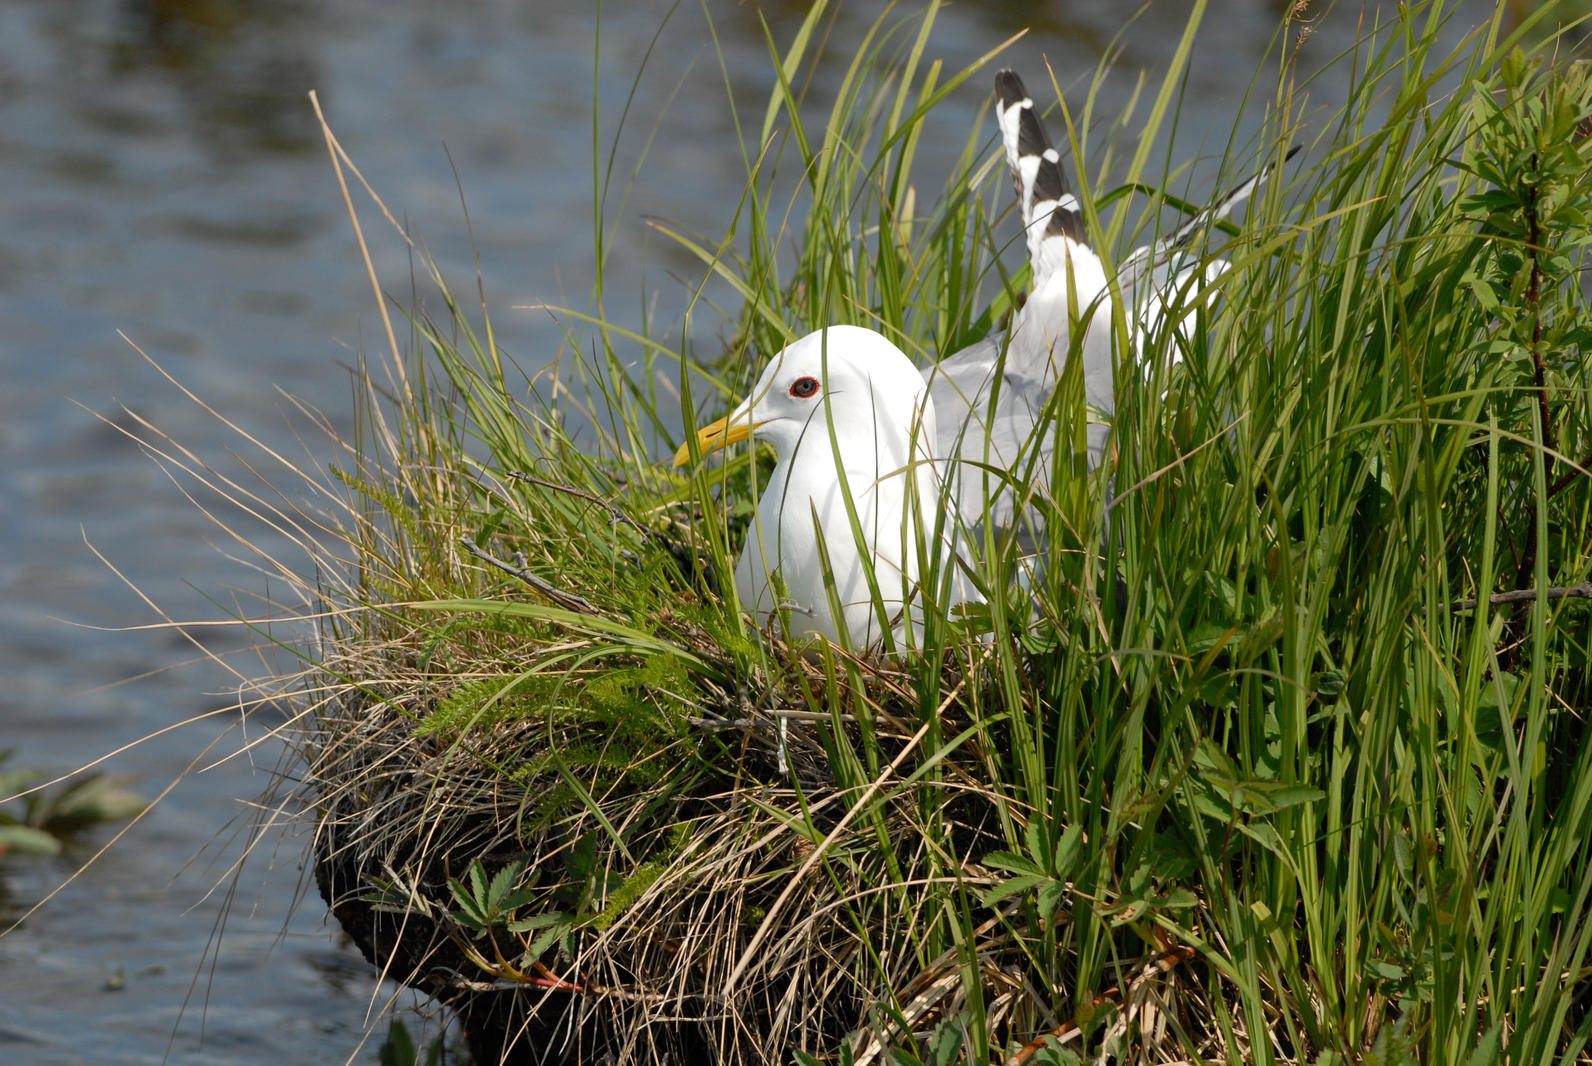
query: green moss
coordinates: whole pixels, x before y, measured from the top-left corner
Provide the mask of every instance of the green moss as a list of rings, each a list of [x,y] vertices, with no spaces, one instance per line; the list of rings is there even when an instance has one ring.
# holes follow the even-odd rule
[[[375,504],[397,527],[412,538],[418,539],[420,533],[417,518],[417,511],[412,501],[406,500],[383,484],[376,484],[364,478],[349,473],[332,463],[328,469],[333,478],[365,499]]]
[[[541,710],[555,679],[533,674],[523,674],[461,683],[437,703],[430,716],[416,726],[417,736],[464,733],[481,728],[490,728],[504,721],[527,717]]]
[[[670,831],[665,846],[659,855],[643,863],[615,889],[610,892],[603,910],[592,919],[591,925],[598,930],[605,930],[638,899],[665,873],[691,839],[690,823],[676,823]]]

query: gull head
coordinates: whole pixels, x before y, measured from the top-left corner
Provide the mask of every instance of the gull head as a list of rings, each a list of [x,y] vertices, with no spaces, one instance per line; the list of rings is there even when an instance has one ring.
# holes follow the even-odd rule
[[[920,530],[935,525],[929,517],[939,501],[940,483],[933,461],[934,416],[925,379],[908,358],[879,332],[852,326],[831,326],[796,341],[771,358],[745,402],[696,435],[701,454],[753,437],[772,443],[779,458],[764,487],[734,571],[740,605],[764,625],[788,612],[791,638],[819,636],[863,650],[892,634],[897,648],[921,631],[924,591],[919,587],[920,557],[950,558],[950,547],[925,546]],[[690,460],[689,442],[675,457],[677,467]],[[927,573],[950,573],[942,561]]]
[[[790,462],[799,451],[832,451],[830,425],[845,468],[876,477],[929,457],[936,426],[926,384],[919,370],[894,344],[874,330],[840,324],[816,331],[789,345],[771,359],[748,396],[729,415],[701,429],[696,437],[702,454],[754,437],[771,443],[783,461]],[[689,443],[673,457],[676,468],[690,461]]]

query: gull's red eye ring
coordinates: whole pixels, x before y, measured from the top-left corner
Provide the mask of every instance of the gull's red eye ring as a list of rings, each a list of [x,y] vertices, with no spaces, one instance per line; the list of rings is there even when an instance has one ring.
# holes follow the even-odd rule
[[[797,379],[790,387],[790,394],[795,397],[805,399],[813,396],[819,391],[819,383],[816,378],[808,376]]]

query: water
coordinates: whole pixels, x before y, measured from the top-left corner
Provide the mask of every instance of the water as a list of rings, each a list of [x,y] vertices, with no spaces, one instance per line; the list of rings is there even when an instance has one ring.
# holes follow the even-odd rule
[[[234,676],[202,658],[193,642],[156,621],[214,617],[234,603],[250,614],[267,583],[223,554],[224,538],[116,427],[142,417],[230,472],[237,439],[162,377],[117,330],[213,407],[269,444],[304,456],[281,391],[308,398],[340,428],[351,418],[346,364],[380,326],[306,92],[316,89],[349,154],[462,284],[474,271],[454,171],[463,185],[500,342],[530,370],[554,357],[559,335],[544,315],[516,305],[583,301],[593,273],[590,158],[593,16],[585,6],[485,0],[0,0],[0,493],[0,743],[30,767],[65,770],[181,720],[199,720],[114,757],[107,766],[156,795],[227,728],[217,753],[239,749]],[[270,842],[233,878],[231,824],[265,785],[279,752],[270,743],[186,777],[151,815],[17,931],[0,940],[0,1062],[336,1063],[375,1060],[368,1010],[393,994],[329,927],[313,889],[300,906],[302,836]],[[627,179],[652,128],[658,131],[617,229],[609,300],[633,324],[645,297],[664,323],[677,320],[698,265],[645,227],[651,214],[698,233],[721,233],[740,192],[742,165],[722,81],[759,116],[772,77],[754,6],[713,2],[727,74],[720,71],[699,10],[687,4],[664,32],[619,148],[617,174]],[[1047,55],[1065,89],[1076,96],[1121,27],[1120,4],[970,4],[941,13],[928,52],[956,69],[1027,23],[1035,28],[1008,56],[1039,93]],[[1190,74],[1179,151],[1218,153],[1283,4],[1213,3]],[[668,5],[637,0],[605,14],[600,85],[605,150],[633,76]],[[1127,37],[1102,102],[1120,107],[1141,70],[1155,83],[1177,44],[1182,5],[1159,2]],[[0,873],[0,914],[15,916],[55,887],[111,833],[100,830],[59,862],[10,857]],[[920,151],[922,174],[942,174],[988,90],[986,77],[949,100]],[[844,12],[812,102],[825,109],[850,47],[883,6],[869,1]],[[1323,62],[1352,40],[1358,9],[1323,15],[1306,61]],[[405,250],[367,213],[385,285],[409,292]],[[247,677],[265,670],[242,633],[195,633]],[[776,40],[790,40],[803,5],[790,2],[766,11]],[[1316,100],[1332,106],[1342,78],[1317,84]]]

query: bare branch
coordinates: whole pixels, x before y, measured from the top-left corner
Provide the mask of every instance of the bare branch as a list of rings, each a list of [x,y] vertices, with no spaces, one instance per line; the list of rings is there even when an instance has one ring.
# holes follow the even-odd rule
[[[560,589],[541,578],[526,568],[517,566],[497,558],[480,548],[469,538],[461,536],[459,543],[471,555],[523,581],[555,603],[567,609],[596,617],[601,614],[590,602],[579,596]]]
[[[1495,606],[1534,601],[1540,598],[1546,600],[1556,600],[1566,598],[1579,598],[1592,599],[1592,580],[1572,586],[1541,589],[1521,589],[1492,594],[1486,600],[1490,605]],[[1468,598],[1452,602],[1449,606],[1450,610],[1469,610],[1478,606],[1481,601],[1475,598]]]

